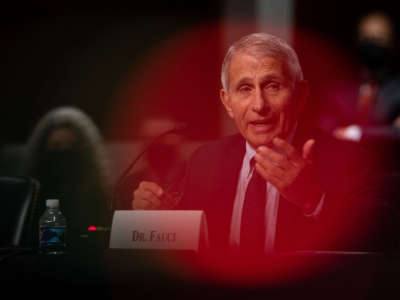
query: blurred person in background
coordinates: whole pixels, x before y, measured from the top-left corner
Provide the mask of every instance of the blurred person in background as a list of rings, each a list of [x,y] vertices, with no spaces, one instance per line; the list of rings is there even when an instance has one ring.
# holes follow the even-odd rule
[[[398,228],[400,228],[400,204],[397,200],[400,196],[398,185],[400,181],[400,161],[398,155],[400,148],[400,72],[397,51],[397,42],[395,24],[389,14],[379,11],[373,11],[361,17],[357,25],[355,44],[359,68],[354,81],[330,90],[333,102],[327,101],[327,108],[321,119],[321,127],[340,143],[331,142],[326,146],[325,150],[348,156],[347,164],[352,164],[357,160],[356,170],[369,169],[374,176],[370,176],[365,185],[369,194],[374,196],[377,209],[383,212],[382,214],[377,244],[385,245],[385,249],[400,249],[400,242]],[[344,167],[333,165],[332,169]]]
[[[338,139],[365,143],[369,147],[376,147],[388,151],[387,146],[393,147],[398,146],[400,139],[400,74],[397,55],[395,25],[389,15],[379,11],[375,11],[363,16],[359,21],[357,25],[356,50],[357,57],[360,67],[357,82],[344,91],[334,92],[335,96],[334,103],[336,107],[327,112],[329,122],[325,122],[324,126]]]
[[[387,124],[391,124],[395,126],[399,126],[400,116],[400,75],[396,59],[396,36],[394,23],[388,15],[381,12],[372,12],[361,19],[358,25],[358,54],[362,64],[361,77],[362,83],[359,90],[358,109],[358,122],[360,125]]]
[[[60,199],[60,209],[66,217],[68,226],[67,240],[70,246],[79,246],[79,236],[87,232],[88,226],[106,226],[108,222],[109,192],[108,163],[105,150],[100,132],[89,116],[77,108],[71,107],[59,107],[47,113],[38,123],[34,129],[27,145],[28,151],[26,161],[24,165],[24,174],[35,178],[39,180],[41,187],[39,198],[39,205],[36,218],[38,219],[45,209],[45,199]]]

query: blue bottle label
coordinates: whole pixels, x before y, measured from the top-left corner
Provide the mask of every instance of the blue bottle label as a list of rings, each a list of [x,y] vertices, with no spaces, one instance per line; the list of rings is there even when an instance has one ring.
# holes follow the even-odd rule
[[[50,244],[63,244],[65,243],[65,239],[66,227],[52,227],[42,226],[44,227],[40,227],[40,234],[39,238],[40,242],[41,245]]]

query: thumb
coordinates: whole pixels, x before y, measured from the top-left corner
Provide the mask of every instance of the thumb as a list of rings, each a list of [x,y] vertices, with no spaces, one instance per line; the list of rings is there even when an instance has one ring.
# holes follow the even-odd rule
[[[313,139],[308,139],[304,144],[302,149],[302,153],[303,159],[308,160],[312,160],[312,158],[314,150],[315,140]]]

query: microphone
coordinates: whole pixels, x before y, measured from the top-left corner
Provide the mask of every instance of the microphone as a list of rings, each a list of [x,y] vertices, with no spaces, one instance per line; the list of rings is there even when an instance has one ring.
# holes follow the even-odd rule
[[[151,143],[142,150],[130,164],[125,170],[119,178],[115,186],[114,191],[113,197],[110,204],[110,208],[111,214],[114,210],[115,203],[118,197],[119,190],[127,176],[130,172],[139,159],[160,139],[165,136],[171,134],[181,134],[185,131],[186,131],[188,127],[187,123],[180,123],[171,129],[167,131],[162,133],[154,138]]]

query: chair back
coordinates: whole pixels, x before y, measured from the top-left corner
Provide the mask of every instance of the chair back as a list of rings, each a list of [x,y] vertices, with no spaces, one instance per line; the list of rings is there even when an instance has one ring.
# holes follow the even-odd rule
[[[0,246],[14,246],[31,245],[35,242],[33,241],[34,231],[38,230],[38,224],[34,224],[35,218],[35,212],[37,209],[38,196],[39,190],[39,182],[33,178],[20,176],[22,177],[0,177],[0,203],[3,205],[0,213]]]

